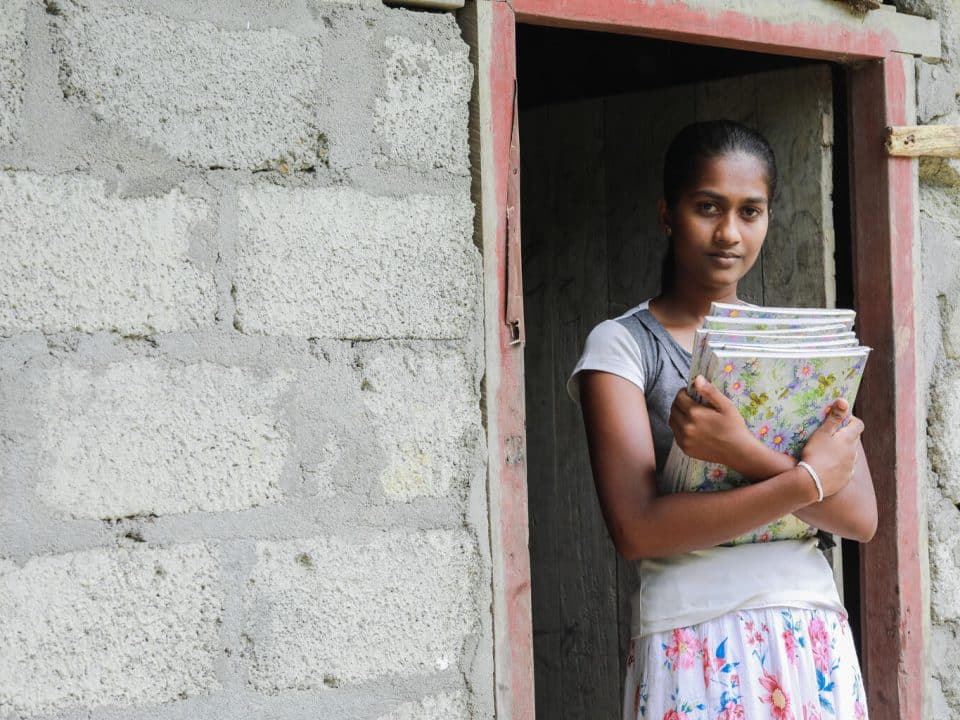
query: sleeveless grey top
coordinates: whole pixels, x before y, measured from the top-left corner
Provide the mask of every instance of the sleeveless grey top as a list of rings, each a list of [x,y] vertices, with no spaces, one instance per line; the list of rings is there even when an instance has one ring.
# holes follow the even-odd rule
[[[646,307],[628,316],[617,318],[616,321],[626,328],[639,346],[644,366],[645,384],[644,392],[654,442],[658,488],[661,493],[673,492],[676,488],[664,486],[663,471],[673,440],[673,434],[668,424],[671,408],[678,391],[687,385],[692,355],[676,341]]]

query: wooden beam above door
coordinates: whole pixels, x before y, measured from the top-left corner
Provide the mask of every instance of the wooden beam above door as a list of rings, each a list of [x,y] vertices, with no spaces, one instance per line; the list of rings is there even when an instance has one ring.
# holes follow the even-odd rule
[[[861,17],[843,3],[820,0],[796,0],[786,3],[773,0],[587,0],[512,0],[511,4],[519,22],[640,35],[678,41],[844,62],[860,59],[884,59],[892,52],[917,56],[929,61],[939,61],[941,53],[940,25],[934,20],[898,12],[893,6],[883,5]]]
[[[960,158],[960,126],[924,125],[926,126],[912,126],[886,127],[885,145],[889,155],[903,157],[929,157]]]

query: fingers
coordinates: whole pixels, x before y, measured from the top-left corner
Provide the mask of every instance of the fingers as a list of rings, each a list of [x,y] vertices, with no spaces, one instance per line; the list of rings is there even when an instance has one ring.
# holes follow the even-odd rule
[[[836,432],[846,416],[849,409],[849,404],[844,398],[839,398],[833,402],[828,413],[825,418],[821,426],[826,428],[832,435]]]
[[[668,419],[668,425],[673,435],[675,440],[682,450],[686,448],[686,442],[688,423],[687,417],[674,411],[670,415]]]
[[[694,381],[694,387],[700,394],[703,399],[712,407],[717,410],[721,410],[729,401],[723,393],[701,375],[697,375]]]
[[[851,436],[855,439],[859,437],[863,432],[865,428],[865,425],[861,419],[855,416],[851,416],[850,421],[845,427],[841,428],[837,431],[837,434],[844,433],[842,434]]]
[[[676,396],[671,409],[671,414],[676,413],[683,416],[687,416],[691,408],[696,405],[696,401],[690,396],[685,388],[681,388]]]

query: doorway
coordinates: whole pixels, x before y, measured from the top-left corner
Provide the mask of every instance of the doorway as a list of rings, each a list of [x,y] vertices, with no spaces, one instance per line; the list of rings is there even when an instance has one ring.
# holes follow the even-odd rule
[[[564,385],[590,329],[601,320],[620,314],[657,293],[665,243],[656,224],[655,204],[660,192],[663,154],[672,135],[693,120],[729,118],[759,129],[769,140],[777,156],[780,180],[767,240],[761,258],[740,285],[741,297],[757,304],[812,307],[853,306],[846,146],[846,95],[841,72],[827,62],[622,35],[521,24],[517,26],[517,94],[519,110],[523,256],[527,462],[535,701],[537,717],[575,719],[619,716],[629,624],[629,596],[638,583],[635,565],[618,558],[603,523],[592,481],[579,408],[567,397]],[[858,564],[855,545],[830,553],[855,629],[859,604]]]

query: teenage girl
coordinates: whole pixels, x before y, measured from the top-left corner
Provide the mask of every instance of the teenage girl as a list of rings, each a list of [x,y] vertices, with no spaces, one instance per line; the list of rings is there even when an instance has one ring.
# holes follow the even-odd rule
[[[873,535],[877,524],[876,499],[860,440],[863,424],[857,417],[840,427],[850,407],[844,398],[836,401],[801,453],[822,483],[822,502],[814,476],[791,457],[768,448],[750,432],[733,404],[700,375],[694,382],[707,404],[698,404],[685,393],[695,332],[714,301],[738,304],[737,284],[758,258],[767,230],[778,177],[773,153],[765,138],[740,124],[720,120],[686,126],[672,141],[666,153],[659,221],[669,243],[660,295],[593,329],[567,387],[581,403],[595,482],[606,526],[620,556],[640,562],[641,587],[632,597],[633,609],[623,716],[626,720],[761,720],[859,720],[867,716],[861,675],[847,619],[829,567],[814,538],[804,537],[729,546],[727,541],[791,513],[816,528],[866,543]],[[688,456],[728,466],[755,482],[735,489],[715,492],[678,492],[661,473],[673,438]]]

